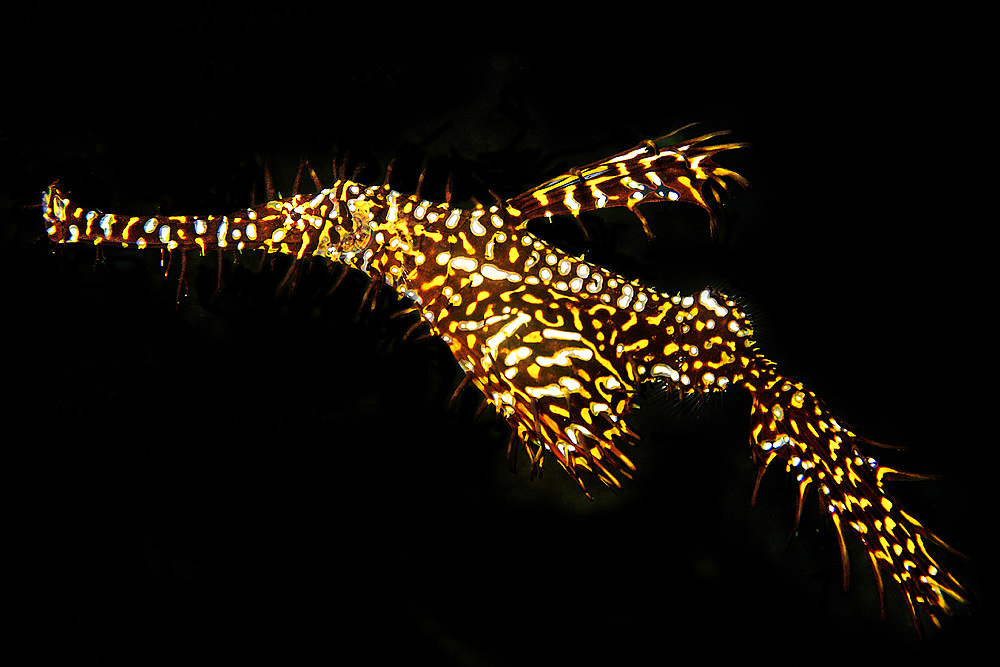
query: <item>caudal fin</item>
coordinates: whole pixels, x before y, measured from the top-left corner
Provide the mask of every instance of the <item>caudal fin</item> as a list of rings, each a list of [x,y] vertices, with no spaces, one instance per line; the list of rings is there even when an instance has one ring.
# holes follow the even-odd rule
[[[949,598],[964,603],[962,587],[953,576],[939,565],[926,549],[929,541],[952,550],[903,508],[884,488],[886,479],[908,476],[882,464],[863,450],[872,442],[857,435],[834,417],[819,398],[800,384],[776,374],[770,374],[764,383],[751,387],[753,396],[751,441],[755,457],[761,464],[757,484],[769,465],[780,459],[797,483],[797,522],[809,489],[817,489],[822,510],[829,516],[839,542],[845,589],[849,579],[849,563],[845,533],[859,541],[867,551],[879,590],[883,615],[885,611],[882,572],[889,573],[907,602],[915,627],[920,631],[919,617],[924,613],[936,625],[940,625],[940,614],[950,614]]]

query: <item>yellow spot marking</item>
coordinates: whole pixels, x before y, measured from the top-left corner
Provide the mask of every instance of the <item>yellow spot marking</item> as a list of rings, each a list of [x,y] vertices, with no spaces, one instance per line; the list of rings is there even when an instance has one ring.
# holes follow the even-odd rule
[[[638,322],[638,317],[636,312],[633,310],[629,312],[629,319],[624,323],[620,327],[622,331],[626,331],[633,326]]]
[[[466,234],[463,230],[457,234],[461,242],[466,253],[471,256],[475,257],[477,253],[474,246],[469,242]]]
[[[298,259],[302,259],[304,256],[308,245],[310,241],[308,230],[304,230],[301,235],[301,245],[299,250],[295,257]]]
[[[735,361],[735,357],[725,352],[724,351],[721,355],[720,361],[716,362],[705,362],[710,368],[716,369],[729,364]]]
[[[441,274],[436,276],[431,280],[422,284],[420,289],[423,291],[431,289],[437,287],[441,285],[445,282],[445,275]]]
[[[522,284],[516,288],[508,291],[501,292],[500,297],[501,301],[509,303],[514,295],[524,291],[528,288]]]
[[[128,240],[130,235],[130,229],[139,221],[139,217],[132,217],[126,224],[122,232],[122,240]]]
[[[540,309],[535,311],[534,316],[540,322],[547,325],[552,328],[558,328],[564,326],[564,318],[560,315],[556,314],[556,321],[545,320],[544,312]]]
[[[666,315],[671,308],[671,303],[664,303],[660,308],[658,314],[650,316],[646,318],[647,323],[652,326],[659,326]]]
[[[611,315],[615,314],[616,310],[614,308],[604,304],[596,304],[586,311],[588,315],[594,315],[600,311],[604,311],[608,314]]]
[[[685,176],[681,176],[677,178],[677,182],[684,186],[688,189],[692,196],[699,205],[707,209],[707,205],[697,188],[693,187],[691,180]]]
[[[649,339],[641,339],[633,343],[623,347],[623,352],[631,352],[642,349],[646,348],[649,344]]]
[[[557,414],[565,418],[571,417],[569,411],[562,407],[557,405],[549,405],[548,410],[553,413]]]
[[[428,231],[421,225],[416,231],[416,235],[423,236],[430,238],[437,243],[441,242],[443,238],[443,234],[439,232],[432,232]]]

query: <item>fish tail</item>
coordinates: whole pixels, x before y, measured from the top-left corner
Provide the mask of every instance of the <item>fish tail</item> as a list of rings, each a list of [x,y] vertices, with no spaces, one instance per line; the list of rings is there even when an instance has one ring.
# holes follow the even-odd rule
[[[901,506],[885,487],[885,482],[894,478],[921,477],[898,471],[881,463],[866,450],[878,444],[858,435],[831,414],[821,399],[798,383],[775,373],[762,373],[760,379],[748,387],[753,395],[751,443],[760,466],[754,498],[764,471],[779,459],[797,483],[796,525],[809,490],[816,489],[822,510],[830,519],[839,543],[845,590],[849,579],[849,562],[845,535],[857,540],[867,552],[880,594],[883,615],[885,611],[883,574],[888,574],[903,595],[915,626],[920,631],[919,619],[923,614],[939,627],[941,614],[951,615],[950,600],[966,603],[962,586],[927,550],[932,542],[954,551]]]

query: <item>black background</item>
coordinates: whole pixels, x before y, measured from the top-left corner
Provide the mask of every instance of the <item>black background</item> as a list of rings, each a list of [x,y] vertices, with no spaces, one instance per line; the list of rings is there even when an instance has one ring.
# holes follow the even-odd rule
[[[753,16],[733,31],[704,18],[684,20],[662,7],[589,17],[514,10],[486,16],[440,11],[260,9],[207,2],[194,10],[65,9],[48,4],[8,24],[25,42],[11,52],[1,128],[6,360],[3,407],[13,529],[6,540],[21,636],[40,657],[180,661],[203,657],[341,661],[431,660],[436,664],[663,663],[739,653],[772,660],[975,657],[991,615],[991,483],[995,417],[986,380],[995,374],[991,225],[996,216],[974,51],[943,39],[962,29],[942,19]],[[365,283],[353,276],[328,297],[336,275],[314,265],[292,295],[274,295],[288,263],[251,256],[226,269],[225,292],[214,300],[215,259],[191,262],[191,295],[175,310],[176,264],[164,280],[158,254],[108,248],[96,266],[93,248],[49,246],[36,207],[39,192],[55,178],[83,205],[133,214],[227,212],[262,196],[265,157],[286,193],[302,156],[328,181],[334,157],[368,165],[360,179],[379,183],[388,159],[398,157],[393,184],[409,191],[426,165],[425,195],[440,198],[451,172],[457,199],[512,196],[574,165],[589,162],[695,120],[753,145],[718,159],[753,183],[725,200],[718,239],[710,239],[700,211],[656,211],[654,244],[628,218],[589,219],[590,249],[571,224],[538,228],[559,244],[672,293],[716,284],[745,298],[763,347],[788,375],[807,383],[862,434],[910,449],[878,454],[891,466],[946,475],[944,480],[896,487],[907,507],[972,560],[939,553],[979,598],[920,644],[896,591],[888,590],[889,619],[882,624],[867,558],[855,551],[851,593],[841,593],[838,548],[811,503],[791,542],[793,490],[781,471],[768,473],[756,509],[748,505],[755,472],[747,449],[748,399],[734,394],[679,409],[646,401],[636,479],[618,497],[597,486],[592,503],[554,466],[534,482],[505,471],[506,425],[476,413],[472,391],[451,411],[446,405],[460,374],[442,344],[400,340],[410,321],[388,318],[400,306],[384,295],[372,313],[356,314]]]

